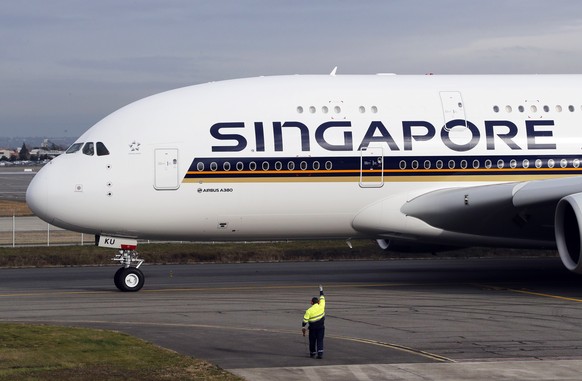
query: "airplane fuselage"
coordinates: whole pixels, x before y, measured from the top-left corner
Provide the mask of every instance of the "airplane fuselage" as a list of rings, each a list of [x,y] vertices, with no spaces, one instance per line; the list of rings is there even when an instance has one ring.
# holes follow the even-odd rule
[[[534,76],[375,76],[297,76],[265,77],[218,82],[182,88],[146,98],[120,109],[93,126],[76,141],[80,150],[57,157],[38,173],[30,188],[28,199],[33,210],[42,218],[55,225],[85,233],[123,237],[172,240],[244,240],[364,237],[462,245],[491,245],[541,247],[555,246],[552,222],[508,229],[504,220],[495,228],[495,218],[512,219],[509,214],[498,215],[493,211],[474,224],[484,223],[483,235],[477,227],[469,231],[444,229],[402,212],[402,207],[417,197],[437,190],[578,176],[582,157],[582,96],[582,75]],[[84,152],[85,143],[104,144],[108,154]]]

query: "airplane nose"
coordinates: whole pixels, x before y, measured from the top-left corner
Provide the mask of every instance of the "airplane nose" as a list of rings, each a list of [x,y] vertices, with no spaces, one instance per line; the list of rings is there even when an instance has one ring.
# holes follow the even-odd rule
[[[38,172],[33,178],[26,191],[26,203],[35,215],[47,222],[51,224],[54,217],[52,217],[51,209],[48,198],[50,183],[47,174],[49,171],[50,162]]]

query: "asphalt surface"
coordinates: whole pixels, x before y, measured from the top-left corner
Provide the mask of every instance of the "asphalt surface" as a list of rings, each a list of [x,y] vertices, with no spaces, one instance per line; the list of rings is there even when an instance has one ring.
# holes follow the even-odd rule
[[[36,173],[41,167],[10,166],[11,167],[0,167],[0,199],[11,200],[17,200],[24,201],[28,185]]]
[[[0,269],[0,320],[107,328],[125,332],[188,355],[209,360],[250,380],[376,380],[380,379],[423,380],[579,380],[582,369],[582,279],[564,270],[558,258],[517,258],[513,259],[434,260],[405,260],[383,261],[167,266],[142,266],[147,278],[145,288],[138,293],[121,293],[114,288],[112,278],[116,267],[28,269]],[[325,356],[323,360],[310,359],[300,329],[302,315],[320,283],[325,286],[327,303]]]

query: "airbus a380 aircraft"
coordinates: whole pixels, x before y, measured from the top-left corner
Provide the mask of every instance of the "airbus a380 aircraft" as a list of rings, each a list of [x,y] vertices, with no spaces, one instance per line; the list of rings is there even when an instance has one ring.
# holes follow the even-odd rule
[[[181,240],[245,240],[374,238],[384,248],[421,245],[490,246],[542,248],[557,247],[565,267],[581,274],[582,178],[582,75],[470,76],[400,76],[392,75],[332,76],[283,76],[232,80],[187,87],[151,96],[118,110],[89,129],[67,151],[40,170],[27,190],[27,202],[35,214],[49,223],[67,229],[96,235],[98,245],[121,249],[117,259],[124,265],[115,274],[115,284],[122,291],[138,291],[144,282],[136,249],[138,239]]]

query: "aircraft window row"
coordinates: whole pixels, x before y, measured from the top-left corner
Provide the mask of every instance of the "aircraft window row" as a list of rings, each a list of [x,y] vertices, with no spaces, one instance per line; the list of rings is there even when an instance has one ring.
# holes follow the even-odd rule
[[[534,113],[538,113],[538,106],[534,105],[529,105],[529,112]],[[513,112],[513,107],[509,105],[505,105],[503,109],[507,113]],[[548,105],[543,105],[542,108],[543,112],[547,113],[551,111],[551,107]],[[526,111],[526,107],[520,104],[517,108],[518,112],[522,113]],[[563,107],[560,105],[555,105],[554,110],[559,113],[563,111]],[[501,107],[497,105],[493,105],[493,111],[498,114],[501,110]],[[575,112],[576,108],[572,105],[568,105],[567,110],[570,112]],[[582,110],[582,105],[581,108]]]
[[[377,114],[378,110],[377,106],[371,106],[370,108],[370,112],[375,114],[376,112]],[[367,111],[366,107],[364,106],[360,106],[359,108],[359,112],[362,113],[366,113]]]
[[[297,164],[293,161],[288,161],[285,166],[283,161],[278,161],[271,163],[268,161],[264,161],[260,164],[260,168],[264,171],[271,169],[271,164],[277,172],[284,169],[284,167],[289,171],[295,170]],[[314,170],[321,170],[321,163],[318,161],[313,161],[310,166],[306,161],[300,161],[299,166],[300,170],[304,171],[309,169]],[[252,171],[256,171],[258,167],[257,162],[251,160],[246,169]],[[234,167],[237,171],[241,171],[245,170],[245,163],[238,161]],[[227,161],[222,164],[222,170],[227,172],[232,169],[231,163]],[[214,172],[219,170],[219,165],[216,161],[209,164],[209,169]],[[326,161],[323,167],[327,170],[331,170],[333,167],[332,161]],[[199,171],[205,171],[205,164],[202,162],[198,162],[196,168]]]
[[[501,169],[505,168],[506,166],[512,169],[519,168],[527,169],[531,167],[540,168],[554,168],[558,166],[561,168],[579,168],[581,163],[580,159],[574,159],[570,161],[566,159],[562,159],[558,161],[551,159],[546,160],[544,166],[544,159],[536,159],[532,164],[529,159],[523,159],[520,164],[515,158],[508,161],[503,159],[499,159],[495,162],[489,159],[482,162],[476,159],[471,162],[472,169],[478,169],[482,166],[486,169],[496,168]],[[445,166],[449,169],[454,169],[458,168],[463,169],[467,169],[469,165],[468,161],[464,159],[460,161],[450,159],[449,161],[438,160],[434,163],[429,160],[422,161],[422,165],[424,169],[430,169],[434,166],[437,169],[443,169]],[[421,163],[417,160],[412,160],[410,163],[402,159],[399,163],[399,169],[404,170],[409,167],[415,170],[419,168]]]
[[[320,111],[324,114],[327,114],[331,112],[338,114],[342,111],[340,106],[335,106],[331,109],[327,106],[322,106]],[[308,113],[314,114],[318,111],[317,110],[315,106],[309,106],[307,110],[310,112]],[[306,111],[303,106],[298,106],[296,111],[300,114],[304,113]]]
[[[340,114],[342,112],[342,108],[338,105],[331,107],[326,106],[322,106],[320,112],[324,114],[328,114],[328,113],[332,112],[336,114]],[[300,114],[307,112],[314,114],[317,112],[317,108],[314,106],[310,106],[306,108],[302,106],[298,106],[296,111]],[[359,106],[358,111],[362,113],[370,112],[375,114],[378,113],[378,106],[373,106],[369,107],[369,109],[364,106]]]
[[[82,150],[82,153],[88,156],[94,156],[96,151],[97,156],[105,156],[110,154],[109,150],[106,147],[102,142],[92,143],[94,142],[89,142],[85,143],[74,143],[67,149],[66,154],[72,154]]]

